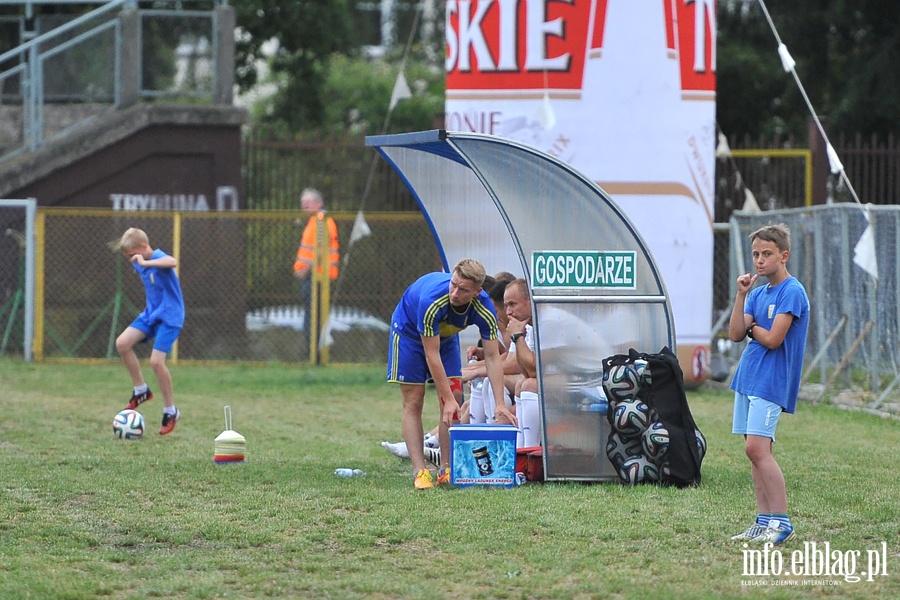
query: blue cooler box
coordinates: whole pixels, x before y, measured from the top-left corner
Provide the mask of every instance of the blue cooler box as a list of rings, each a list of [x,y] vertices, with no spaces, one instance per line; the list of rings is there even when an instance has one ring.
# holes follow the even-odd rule
[[[513,425],[499,425],[474,424],[470,425],[455,425],[450,428],[451,462],[451,484],[462,487],[478,485],[512,487],[516,485],[516,439],[518,430]]]

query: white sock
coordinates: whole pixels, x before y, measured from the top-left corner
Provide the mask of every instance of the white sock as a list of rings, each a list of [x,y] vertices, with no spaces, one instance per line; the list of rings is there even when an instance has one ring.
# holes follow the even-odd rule
[[[519,423],[520,428],[523,432],[524,436],[524,443],[526,447],[541,445],[541,420],[538,394],[533,392],[522,391],[516,403],[517,408],[516,413]]]
[[[486,423],[484,400],[484,392],[481,377],[470,382],[470,423]]]
[[[177,411],[177,410],[176,406],[172,405],[173,406],[168,406],[163,408],[164,414],[169,415],[175,415]]]
[[[144,384],[138,386],[134,386],[134,394],[138,395],[144,393],[148,391],[148,386],[145,382]]]
[[[382,441],[381,445],[392,454],[398,457],[403,458],[409,458],[409,454],[407,446],[405,442],[390,443],[386,441]]]
[[[430,433],[425,435],[424,442],[424,447],[434,448],[438,448],[440,444],[438,437]]]
[[[495,403],[492,386],[489,380],[485,378],[483,382],[482,390],[483,398],[483,410],[485,417],[485,422],[492,425],[494,424],[495,412]]]

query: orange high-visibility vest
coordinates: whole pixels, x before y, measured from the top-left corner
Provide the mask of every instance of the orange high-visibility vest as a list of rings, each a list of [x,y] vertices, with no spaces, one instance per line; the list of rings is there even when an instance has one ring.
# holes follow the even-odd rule
[[[323,210],[315,215],[310,217],[303,232],[300,245],[298,249],[295,262],[293,267],[295,272],[307,269],[311,270],[315,262],[315,256],[317,229],[317,220],[324,219],[329,233],[330,241],[329,264],[329,277],[332,281],[337,279],[339,272],[339,245],[337,227],[335,221],[330,217],[326,217]]]

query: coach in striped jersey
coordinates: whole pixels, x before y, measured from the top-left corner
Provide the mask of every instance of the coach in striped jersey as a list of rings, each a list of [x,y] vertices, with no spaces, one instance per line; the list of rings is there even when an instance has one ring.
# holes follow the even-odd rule
[[[481,289],[486,275],[483,265],[475,259],[461,259],[450,273],[432,273],[424,275],[407,288],[393,314],[387,370],[387,381],[400,384],[403,405],[401,427],[409,452],[415,476],[414,485],[417,490],[435,487],[434,477],[426,467],[422,444],[423,434],[422,416],[426,383],[434,382],[441,407],[441,420],[439,428],[442,462],[438,471],[437,485],[449,484],[449,426],[458,421],[458,411],[462,402],[461,357],[458,333],[472,325],[478,326],[482,341],[489,380],[496,396],[496,422],[517,425],[516,418],[502,400],[503,376],[496,311],[487,293]]]

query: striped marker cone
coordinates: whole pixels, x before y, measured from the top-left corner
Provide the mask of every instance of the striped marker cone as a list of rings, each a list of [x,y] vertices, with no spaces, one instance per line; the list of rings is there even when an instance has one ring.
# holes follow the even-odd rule
[[[216,464],[222,464],[243,463],[246,458],[246,441],[243,435],[240,434],[232,429],[231,411],[230,406],[225,406],[225,422],[226,430],[221,433],[215,440],[214,449],[214,460]]]

